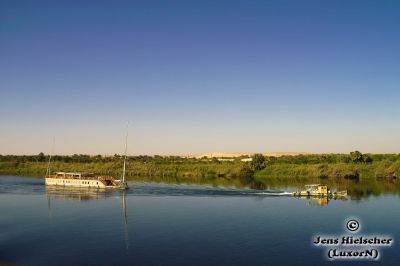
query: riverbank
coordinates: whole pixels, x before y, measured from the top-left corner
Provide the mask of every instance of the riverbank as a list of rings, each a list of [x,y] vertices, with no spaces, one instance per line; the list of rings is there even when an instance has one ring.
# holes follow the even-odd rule
[[[250,162],[244,162],[239,158],[231,161],[205,158],[200,159],[175,157],[145,156],[128,157],[127,162],[127,180],[136,180],[156,182],[164,182],[218,184],[230,186],[250,186],[256,188],[263,188],[275,180],[289,183],[318,181],[322,182],[348,180],[355,181],[369,179],[388,182],[395,182],[400,175],[400,155],[360,155],[329,154],[325,155],[305,155],[274,157],[264,157],[260,155],[250,159],[256,159]],[[117,155],[110,157],[79,155],[72,156],[54,156],[50,171],[81,172],[90,172],[117,177],[121,175],[122,163],[121,157]],[[43,176],[47,167],[46,156],[41,154],[36,156],[0,156],[0,174],[39,176]]]

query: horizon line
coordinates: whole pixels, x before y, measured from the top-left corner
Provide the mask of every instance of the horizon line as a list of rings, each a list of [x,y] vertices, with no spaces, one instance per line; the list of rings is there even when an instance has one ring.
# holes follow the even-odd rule
[[[223,157],[232,157],[251,156],[255,154],[261,154],[265,156],[270,156],[274,157],[283,156],[313,155],[336,154],[348,154],[354,151],[346,152],[323,152],[285,151],[272,151],[268,152],[210,152],[202,153],[172,154],[165,153],[157,154],[126,154],[130,157],[141,156],[150,156],[152,157],[157,156],[166,157],[173,156],[191,158],[199,158],[206,157],[210,158]],[[53,156],[64,156],[83,155],[87,155],[91,157],[98,156],[107,157],[111,157],[115,155],[121,156],[124,154],[116,153],[108,153],[104,154],[96,153],[98,154],[88,153],[75,153],[65,154],[59,153],[61,154],[51,154]],[[41,152],[37,153],[15,154],[4,154],[0,153],[0,156],[36,156],[42,153],[47,156],[50,155],[49,153]],[[363,152],[359,150],[353,150],[366,154],[380,154],[384,155],[395,154],[400,154],[400,152]]]

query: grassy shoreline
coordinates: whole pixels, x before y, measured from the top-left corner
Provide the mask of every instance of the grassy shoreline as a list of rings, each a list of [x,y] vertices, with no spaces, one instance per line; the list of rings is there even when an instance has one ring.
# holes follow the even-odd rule
[[[182,184],[195,184],[241,188],[246,187],[256,189],[285,189],[302,188],[304,184],[315,183],[324,183],[335,189],[341,190],[347,189],[350,196],[355,199],[388,193],[400,195],[400,183],[398,179],[400,175],[400,155],[370,155],[367,160],[363,157],[352,157],[348,155],[332,155],[306,155],[275,157],[253,157],[253,162],[244,162],[239,159],[219,161],[215,158],[205,158],[201,159],[157,156],[151,157],[147,156],[129,157],[127,161],[127,179],[135,181]],[[51,165],[51,171],[89,172],[112,176],[118,179],[121,175],[122,169],[122,160],[121,156],[108,157],[79,155],[81,156],[56,156]],[[0,156],[0,175],[11,175],[44,177],[47,167],[46,156]]]
[[[239,186],[247,185],[257,188],[261,188],[275,180],[284,180],[288,182],[318,180],[322,182],[346,180],[358,180],[369,179],[389,181],[393,181],[400,177],[400,155],[359,155],[327,154],[329,155],[305,155],[274,157],[264,157],[260,155],[251,162],[244,162],[239,159],[228,161],[220,161],[215,158],[210,159],[206,158],[199,159],[174,157],[146,156],[129,157],[127,161],[127,179],[135,180],[161,182],[165,181],[172,182],[205,183],[209,184],[220,183],[227,185]],[[90,172],[117,177],[121,176],[122,162],[121,156],[108,157],[79,155],[72,156],[55,156],[51,166],[51,171]],[[36,156],[0,156],[0,174],[43,176],[47,169],[46,155],[40,154]]]

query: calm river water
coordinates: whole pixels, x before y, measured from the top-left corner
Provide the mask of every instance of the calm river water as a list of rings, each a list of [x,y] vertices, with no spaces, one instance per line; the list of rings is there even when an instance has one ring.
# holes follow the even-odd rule
[[[380,249],[379,265],[398,265],[400,255],[396,241],[400,241],[400,196],[388,194],[368,197],[357,200],[332,200],[328,202],[309,199],[294,198],[282,193],[266,192],[244,189],[235,189],[195,186],[131,183],[128,192],[45,188],[43,180],[25,177],[0,176],[0,265],[332,265],[364,265],[366,260],[354,261],[329,261],[326,257],[327,250],[313,245],[312,241],[318,235],[338,235],[349,234],[344,224],[351,218],[357,219],[361,225],[360,234],[389,236],[394,239],[394,245]]]

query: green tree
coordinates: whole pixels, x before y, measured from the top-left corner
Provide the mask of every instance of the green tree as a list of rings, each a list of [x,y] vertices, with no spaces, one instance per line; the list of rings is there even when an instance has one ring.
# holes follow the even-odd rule
[[[45,160],[45,156],[43,152],[40,152],[37,156],[37,160],[40,162],[44,162]]]
[[[358,163],[359,162],[363,162],[364,160],[363,155],[362,153],[358,151],[353,151],[355,152],[350,152],[350,157],[352,162]]]
[[[266,161],[265,157],[261,154],[255,154],[252,156],[251,167],[254,171],[258,171],[264,169],[266,166]]]

